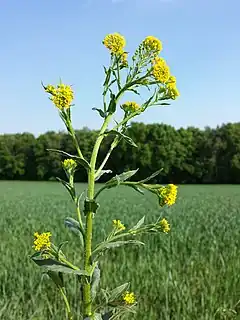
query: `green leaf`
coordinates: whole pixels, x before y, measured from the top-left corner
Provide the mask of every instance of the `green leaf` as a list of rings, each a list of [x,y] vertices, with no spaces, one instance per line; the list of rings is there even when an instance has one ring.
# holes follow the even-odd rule
[[[104,87],[107,86],[111,76],[111,70],[112,72],[111,68],[108,69],[108,71],[104,65],[104,69],[106,76],[105,81],[103,85]]]
[[[96,298],[97,292],[100,282],[100,277],[101,273],[99,268],[97,264],[96,266],[93,273],[91,281],[91,292],[92,300],[94,300]]]
[[[76,270],[71,268],[65,264],[62,263],[58,261],[54,260],[50,258],[46,259],[41,259],[33,257],[32,256],[32,260],[39,266],[47,269],[47,271],[59,272],[71,274],[89,276],[89,274],[84,270]]]
[[[63,276],[61,272],[54,272],[49,270],[48,272],[47,270],[47,274],[52,280],[56,285],[58,287],[62,288],[64,287]]]
[[[139,229],[144,223],[145,219],[145,216],[139,220],[136,225],[129,230],[129,232]]]
[[[111,134],[112,133],[119,136],[125,140],[127,144],[128,143],[130,145],[134,146],[134,147],[138,148],[137,144],[128,136],[118,131],[114,130],[111,130],[107,132]]]
[[[74,219],[70,217],[67,217],[64,221],[66,227],[67,227],[73,232],[76,234],[82,233],[81,232],[81,231],[80,227],[79,222]]]
[[[51,151],[54,152],[59,153],[69,158],[72,158],[73,159],[88,170],[90,169],[90,165],[86,160],[74,155],[72,155],[68,153],[61,150],[55,149],[47,149],[47,151]]]
[[[99,180],[100,179],[102,175],[110,173],[112,173],[112,170],[101,170],[98,175],[98,176],[95,177],[95,181]]]
[[[120,247],[126,245],[146,245],[142,242],[137,240],[120,240],[122,241],[108,242],[104,242],[99,245],[94,251],[93,249],[93,254],[96,254],[98,252],[102,252],[103,250],[112,249],[118,247]]]
[[[170,105],[172,104],[168,103],[154,103],[154,106],[158,106],[167,105],[165,106]]]
[[[115,184],[119,185],[120,183],[125,181],[132,177],[132,176],[136,174],[139,169],[135,169],[137,170],[133,170],[121,173],[120,175],[117,175],[111,179],[107,182],[106,181],[106,185],[111,184]]]
[[[59,255],[61,250],[63,246],[64,245],[68,243],[68,241],[63,241],[65,242],[61,242],[58,247],[57,250],[57,256],[59,259]]]
[[[102,295],[106,305],[107,303],[108,305],[109,295],[108,291],[102,288],[100,288],[100,291]]]
[[[84,245],[84,243],[82,231],[80,227],[79,222],[74,219],[70,217],[67,217],[64,221],[65,226],[69,228],[69,230],[75,234],[75,235],[79,236],[81,242],[82,248]]]
[[[70,194],[73,201],[75,201],[76,196],[75,189],[74,187],[73,187],[67,182],[58,177],[56,177],[57,180],[63,184],[63,186],[67,189]]]
[[[131,91],[138,95],[140,95],[140,93],[136,90],[132,88],[127,90],[130,91]]]
[[[91,212],[96,213],[98,208],[100,207],[99,203],[98,203],[93,199],[90,200],[86,198],[84,202],[84,212],[85,216],[88,212]]]
[[[110,89],[109,88],[110,92],[110,98],[111,98],[108,109],[108,112],[111,114],[115,113],[116,109],[116,98],[115,94],[112,93]]]
[[[162,168],[158,170],[148,177],[140,181],[137,182],[140,183],[144,183],[152,179],[158,175],[160,174],[160,172],[164,169]]]
[[[98,111],[99,115],[103,118],[107,117],[106,116],[106,115],[102,109],[99,109],[94,107],[94,108],[91,109],[94,110]]]
[[[113,301],[117,299],[126,291],[127,291],[130,285],[130,283],[125,283],[121,285],[112,290],[109,294],[110,294],[109,301]]]

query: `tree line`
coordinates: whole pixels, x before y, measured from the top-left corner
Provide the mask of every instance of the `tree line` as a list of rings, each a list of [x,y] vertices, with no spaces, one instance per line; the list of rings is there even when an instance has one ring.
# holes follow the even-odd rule
[[[126,133],[139,147],[137,149],[123,140],[113,152],[104,169],[112,170],[114,174],[106,174],[98,181],[103,182],[114,175],[128,170],[139,169],[134,179],[142,179],[163,167],[161,174],[154,179],[156,183],[240,183],[240,123],[228,123],[213,129],[208,127],[202,130],[194,127],[176,129],[170,125],[160,124],[154,124],[132,123]],[[33,134],[28,133],[16,134],[6,134],[0,135],[0,180],[52,180],[56,177],[65,178],[61,163],[63,156],[57,153],[47,151],[47,149],[59,149],[71,154],[76,154],[71,138],[67,133],[49,131],[36,138]],[[88,161],[97,135],[97,131],[84,128],[75,132],[80,144],[82,152]],[[103,142],[98,159],[98,166],[102,162],[114,137],[108,136]],[[76,173],[76,181],[83,182],[87,181],[86,169],[80,168]]]

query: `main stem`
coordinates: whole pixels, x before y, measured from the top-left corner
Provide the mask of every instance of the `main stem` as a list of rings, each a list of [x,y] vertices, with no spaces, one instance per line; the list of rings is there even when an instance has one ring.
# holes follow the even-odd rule
[[[106,130],[111,119],[112,115],[111,114],[106,117],[104,122],[101,128],[93,149],[90,163],[90,167],[88,175],[88,200],[94,200],[95,178],[95,170],[97,157],[100,146],[102,141],[104,137],[104,133]],[[93,213],[94,212],[90,211],[86,213],[86,218],[85,241],[85,247],[84,268],[87,272],[91,272],[91,265],[92,243],[93,217]],[[87,280],[84,284],[83,290],[84,302],[84,312],[86,317],[91,317],[92,313],[91,289],[90,283]]]

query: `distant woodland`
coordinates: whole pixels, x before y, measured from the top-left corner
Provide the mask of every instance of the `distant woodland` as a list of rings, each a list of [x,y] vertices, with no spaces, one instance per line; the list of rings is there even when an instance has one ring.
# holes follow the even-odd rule
[[[176,129],[171,126],[163,124],[154,124],[132,123],[126,133],[138,146],[137,149],[123,140],[113,152],[104,169],[111,169],[114,174],[105,174],[99,182],[103,182],[119,172],[140,168],[134,179],[142,179],[163,167],[162,173],[155,180],[159,183],[232,183],[240,183],[240,123],[228,123],[213,129],[207,127],[203,130],[192,127]],[[28,133],[16,134],[5,134],[0,136],[0,180],[52,180],[56,177],[65,178],[61,163],[64,158],[59,154],[47,151],[48,148],[63,150],[71,154],[76,154],[71,138],[67,133],[49,131],[36,138],[33,134]],[[85,129],[75,131],[83,154],[89,160],[97,132],[97,131]],[[104,139],[98,158],[99,166],[103,160],[114,137],[110,136]],[[76,173],[76,181],[83,182],[87,181],[86,169],[80,168]]]

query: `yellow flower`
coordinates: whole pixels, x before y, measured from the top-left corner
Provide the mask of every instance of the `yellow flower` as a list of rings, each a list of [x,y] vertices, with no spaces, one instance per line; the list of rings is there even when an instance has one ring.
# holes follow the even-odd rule
[[[134,112],[140,109],[140,107],[136,102],[128,101],[130,102],[126,102],[121,106],[124,111],[130,112]]]
[[[168,233],[170,230],[170,226],[168,222],[164,217],[160,222],[160,226],[161,226],[164,233]]]
[[[37,231],[36,233],[35,231],[34,236],[35,237],[34,244],[33,248],[34,247],[36,251],[40,251],[49,249],[51,246],[50,238],[52,233],[48,232],[40,234]]]
[[[103,43],[105,46],[105,47],[109,49],[111,53],[116,54],[118,54],[122,52],[126,44],[126,40],[125,39],[121,34],[117,33],[113,33],[108,35],[104,38]]]
[[[66,159],[61,163],[63,164],[63,168],[68,171],[70,170],[74,170],[77,166],[77,164],[75,160],[71,159]]]
[[[166,83],[169,79],[170,75],[170,71],[169,68],[166,63],[164,59],[159,57],[156,57],[153,61],[153,67],[152,74],[155,79],[156,80],[161,83]]]
[[[166,85],[167,87],[167,94],[170,95],[171,99],[176,99],[180,94],[176,86],[176,78],[174,76],[170,76],[168,81]]]
[[[173,184],[169,184],[169,185],[161,187],[158,191],[159,201],[159,203],[161,207],[165,205],[171,206],[172,205],[176,202],[177,194],[177,186]]]
[[[136,300],[135,297],[134,293],[132,291],[131,293],[127,291],[123,296],[123,301],[124,299],[125,303],[129,305],[134,304]]]
[[[74,98],[74,96],[72,88],[68,85],[62,84],[60,84],[55,87],[52,85],[48,85],[45,90],[46,92],[51,94],[52,96],[50,99],[55,105],[59,110],[62,110],[70,108],[72,101]]]
[[[114,228],[118,230],[118,231],[122,231],[126,229],[124,225],[125,224],[122,224],[120,220],[113,220],[113,224]]]
[[[45,90],[46,92],[51,94],[55,94],[56,90],[54,86],[52,85],[48,85]]]
[[[172,84],[170,85],[176,84],[176,77],[172,75],[169,77],[168,84]]]
[[[162,48],[162,42],[157,38],[153,36],[147,36],[143,41],[143,47],[149,52],[153,52],[157,54],[159,54],[161,52]]]

